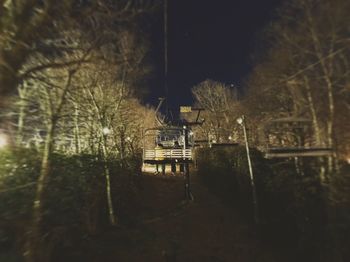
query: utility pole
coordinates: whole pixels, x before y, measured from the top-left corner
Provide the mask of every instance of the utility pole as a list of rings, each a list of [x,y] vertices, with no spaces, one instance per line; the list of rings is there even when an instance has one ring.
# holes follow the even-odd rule
[[[190,175],[189,162],[188,164],[189,159],[186,156],[186,150],[189,146],[188,136],[189,134],[188,128],[185,124],[183,127],[183,134],[184,138],[183,149],[184,170],[185,180],[185,191],[186,199],[189,200],[194,200],[194,198],[191,191],[191,180]]]

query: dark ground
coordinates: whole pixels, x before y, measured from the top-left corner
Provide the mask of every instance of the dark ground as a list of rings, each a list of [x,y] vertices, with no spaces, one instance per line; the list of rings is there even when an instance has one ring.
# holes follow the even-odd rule
[[[90,240],[91,245],[85,246],[75,256],[65,257],[64,253],[58,261],[102,261],[106,262],[113,261],[156,261],[175,262],[198,261],[202,262],[237,261],[241,262],[250,261],[259,262],[290,261],[284,256],[275,248],[259,239],[255,226],[245,220],[236,207],[226,204],[220,199],[208,191],[206,187],[202,185],[197,177],[193,176],[193,192],[195,199],[192,203],[184,201],[183,177],[165,177],[149,175],[139,176],[137,193],[124,210],[124,219],[118,227],[109,229]]]

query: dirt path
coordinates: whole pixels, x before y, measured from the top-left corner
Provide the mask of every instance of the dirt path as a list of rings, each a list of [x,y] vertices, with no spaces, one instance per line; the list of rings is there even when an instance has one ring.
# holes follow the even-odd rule
[[[141,189],[136,198],[130,203],[128,212],[132,215],[130,224],[110,231],[99,240],[95,250],[90,250],[89,261],[136,261],[197,262],[234,261],[243,262],[248,261],[261,262],[265,261],[272,262],[281,260],[274,258],[268,248],[259,243],[253,226],[243,220],[234,208],[226,206],[221,200],[211,193],[200,183],[196,177],[193,178],[193,192],[195,199],[192,203],[184,201],[183,178],[166,178],[144,175],[140,180]]]

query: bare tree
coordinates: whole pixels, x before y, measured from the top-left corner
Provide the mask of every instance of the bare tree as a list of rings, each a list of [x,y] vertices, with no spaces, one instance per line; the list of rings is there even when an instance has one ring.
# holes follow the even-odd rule
[[[19,71],[26,62],[28,57],[34,52],[40,51],[43,41],[55,38],[59,35],[62,28],[63,23],[65,30],[72,29],[82,26],[86,26],[86,31],[91,31],[94,25],[100,25],[106,29],[106,23],[100,23],[104,20],[108,20],[110,25],[117,21],[125,23],[132,24],[133,20],[139,16],[152,10],[156,5],[155,1],[151,0],[136,0],[98,1],[76,1],[72,0],[58,1],[50,0],[46,1],[34,0],[26,0],[12,1],[0,0],[0,94],[4,95],[15,90],[20,79]]]
[[[234,125],[236,116],[234,111],[237,104],[237,90],[229,86],[222,83],[210,80],[206,80],[193,88],[192,91],[196,103],[201,107],[205,109],[203,115],[206,120],[202,130],[206,130],[207,132],[206,136],[212,136],[211,139],[218,142],[222,141],[227,140],[229,134],[232,130]]]
[[[111,223],[117,222],[114,216],[109,178],[110,172],[107,162],[112,154],[115,144],[104,128],[116,126],[120,104],[134,92],[140,81],[150,70],[143,62],[148,46],[140,44],[144,34],[129,33],[135,29],[134,18],[145,12],[144,2],[150,7],[151,1],[90,1],[85,2],[67,1],[58,4],[54,1],[26,1],[0,1],[0,87],[4,94],[18,87],[19,100],[17,111],[17,141],[19,146],[28,140],[27,130],[33,133],[38,131],[38,135],[43,138],[42,147],[43,157],[33,205],[33,219],[29,229],[25,252],[26,261],[40,261],[41,227],[43,216],[43,204],[50,174],[50,164],[53,150],[60,150],[67,154],[72,152],[72,144],[75,148],[74,153],[80,153],[87,149],[103,158],[105,165],[106,184]],[[91,16],[81,16],[78,24],[76,19],[85,11],[90,12]],[[55,15],[66,14],[63,18]],[[80,6],[85,4],[88,3],[88,7]]]
[[[38,86],[35,95],[36,100],[41,112],[45,126],[45,137],[41,169],[37,184],[33,207],[33,218],[26,248],[26,258],[30,261],[38,260],[38,254],[34,253],[38,250],[40,235],[40,227],[42,219],[43,209],[43,203],[45,196],[45,190],[49,177],[51,156],[54,148],[54,144],[57,127],[67,102],[67,95],[69,91],[73,86],[73,78],[80,66],[80,64],[74,64],[74,65],[56,69],[54,68],[48,68],[39,72],[32,76]],[[62,64],[73,57],[83,61],[89,54],[91,50],[87,50],[84,52],[80,52],[74,55],[71,54],[54,59]]]
[[[262,63],[256,66],[248,82],[251,87],[249,99],[255,106],[250,105],[247,111],[255,111],[261,119],[267,119],[279,115],[303,117],[309,117],[312,121],[316,144],[330,147],[337,151],[336,137],[335,132],[336,116],[349,114],[344,111],[344,87],[348,81],[349,71],[345,57],[348,56],[347,34],[348,30],[346,24],[347,17],[344,13],[348,6],[347,1],[330,1],[296,0],[285,4],[280,10],[280,20],[276,22],[267,30],[271,47]],[[330,158],[328,162],[329,172],[333,170],[334,158]],[[338,130],[339,136],[343,132]]]

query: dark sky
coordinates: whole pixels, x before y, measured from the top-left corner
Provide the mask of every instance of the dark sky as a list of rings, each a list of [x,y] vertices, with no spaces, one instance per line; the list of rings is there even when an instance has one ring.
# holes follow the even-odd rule
[[[282,0],[168,0],[168,52],[169,56],[168,67],[169,72],[167,81],[169,90],[168,101],[170,107],[176,108],[180,105],[192,104],[192,96],[190,90],[193,86],[208,78],[219,81],[240,86],[243,79],[249,72],[251,67],[250,56],[258,42],[257,33],[273,18],[274,10]],[[150,88],[150,94],[147,100],[153,104],[157,104],[157,98],[165,95],[163,80],[164,73],[163,24],[163,14],[160,13],[153,26],[152,47],[151,54],[155,68]]]

